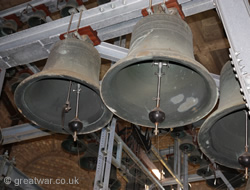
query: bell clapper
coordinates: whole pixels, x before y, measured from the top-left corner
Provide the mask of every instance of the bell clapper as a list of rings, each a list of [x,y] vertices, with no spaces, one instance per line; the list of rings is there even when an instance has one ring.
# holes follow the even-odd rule
[[[159,134],[158,133],[158,124],[163,122],[165,119],[165,114],[160,108],[160,98],[161,80],[163,74],[164,76],[164,73],[162,71],[162,67],[164,66],[168,66],[168,64],[166,63],[158,62],[160,63],[155,63],[152,65],[157,66],[158,66],[158,71],[156,74],[158,79],[157,86],[157,97],[155,98],[156,102],[156,106],[149,114],[149,118],[151,122],[155,124],[155,135]]]
[[[62,115],[61,119],[62,129],[65,130],[64,125],[65,117],[65,113],[69,112],[71,110],[70,101],[69,102],[70,97],[72,82],[71,80],[69,83],[69,85],[67,94],[67,98],[64,106],[63,107],[62,111]]]
[[[65,109],[66,113],[67,112],[71,110],[70,101],[69,102],[70,97],[70,93],[72,84],[72,81],[70,81],[68,89],[67,100],[66,98]]]
[[[247,180],[249,176],[248,171],[248,167],[250,167],[250,153],[248,151],[248,116],[247,111],[245,111],[246,115],[246,128],[245,132],[246,130],[245,143],[246,141],[245,148],[245,152],[238,157],[238,161],[244,168],[245,166],[245,177]]]
[[[77,139],[77,132],[78,132],[83,128],[83,124],[78,117],[79,109],[79,101],[81,88],[80,84],[77,84],[77,90],[73,90],[76,91],[76,104],[75,117],[74,119],[70,121],[68,125],[70,130],[73,132],[73,137],[75,142]]]

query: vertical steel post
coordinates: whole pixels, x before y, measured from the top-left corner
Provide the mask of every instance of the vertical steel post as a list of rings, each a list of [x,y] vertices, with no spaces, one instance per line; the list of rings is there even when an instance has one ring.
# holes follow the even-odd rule
[[[97,163],[95,179],[94,184],[94,190],[107,190],[109,189],[108,184],[109,186],[109,181],[111,165],[112,155],[114,139],[115,130],[116,120],[117,119],[113,118],[111,123],[112,124],[107,127],[103,128],[102,130],[99,148],[98,159]]]
[[[1,98],[1,94],[3,86],[5,76],[6,70],[5,69],[1,69],[0,72],[0,96]]]
[[[183,182],[184,190],[188,190],[188,157],[187,153],[183,152]]]

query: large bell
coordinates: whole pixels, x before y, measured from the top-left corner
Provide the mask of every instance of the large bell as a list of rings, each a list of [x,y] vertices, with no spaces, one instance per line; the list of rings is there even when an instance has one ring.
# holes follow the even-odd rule
[[[80,154],[84,153],[87,149],[87,146],[83,140],[79,139],[76,141],[75,142],[72,136],[69,136],[68,138],[61,143],[61,146],[63,150],[71,154]]]
[[[76,0],[68,0],[68,1],[64,7],[60,10],[60,13],[61,17],[65,17],[71,15],[69,11],[69,10],[73,8],[77,8],[78,4]]]
[[[31,121],[40,126],[48,129],[54,132],[67,134],[70,130],[68,126],[69,121],[75,118],[76,103],[76,94],[77,84],[80,84],[79,107],[78,117],[83,124],[83,128],[78,133],[80,134],[91,133],[100,129],[106,126],[112,117],[112,114],[104,105],[99,95],[99,84],[100,58],[99,54],[92,44],[86,41],[70,38],[57,42],[52,49],[44,69],[39,73],[37,73],[27,78],[20,83],[15,92],[15,102],[20,111]],[[70,94],[69,99],[71,110],[62,115],[68,95],[68,91]],[[70,81],[72,81],[72,85],[71,90],[69,90]],[[62,123],[64,123],[64,130],[62,127]]]
[[[3,36],[9,35],[14,33],[17,32],[18,27],[16,21],[15,21],[11,19],[9,20],[4,20],[3,24],[0,26],[0,37]]]
[[[195,151],[195,146],[193,142],[193,139],[191,135],[187,134],[186,136],[181,139],[181,144],[180,142],[179,148],[182,152],[187,153],[191,153],[194,149]]]
[[[224,65],[222,69],[220,79],[220,99],[218,109],[209,116],[202,125],[199,132],[198,139],[199,145],[202,152],[208,157],[212,160],[222,165],[226,166],[230,168],[239,169],[243,169],[243,167],[239,164],[238,160],[239,156],[245,152],[246,130],[246,112],[245,114],[246,107],[244,102],[240,93],[240,87],[238,82],[235,78],[234,74],[233,69],[229,62]],[[248,130],[248,142],[250,142],[250,130]],[[248,120],[248,129],[250,126],[249,117]]]
[[[205,160],[202,160],[200,164],[199,170],[198,168],[196,173],[198,173],[196,174],[204,178],[205,177],[211,176],[213,173],[214,172],[210,169],[209,164],[209,162]]]
[[[202,118],[212,110],[216,103],[218,94],[214,80],[203,66],[194,59],[193,51],[192,34],[188,25],[176,15],[160,14],[154,14],[143,18],[137,23],[133,31],[128,56],[114,64],[104,76],[101,87],[101,97],[108,108],[115,114],[121,118],[135,124],[150,127],[155,127],[155,124],[150,121],[149,114],[156,106],[157,86],[158,78],[156,74],[159,69],[161,63],[162,71],[160,94],[160,108],[165,114],[165,120],[160,118],[159,128],[171,128],[179,126],[183,126],[194,122]]]
[[[87,150],[84,155],[84,156],[80,158],[79,164],[82,169],[89,171],[94,171],[96,170],[97,160],[99,149],[99,144],[94,143],[90,143],[89,145],[88,143],[88,147]]]
[[[191,152],[191,153],[188,157],[188,162],[194,165],[200,164],[202,162],[201,155],[200,151],[197,149],[197,146],[193,152]]]
[[[33,27],[46,23],[46,13],[42,10],[36,10],[29,18],[27,21],[29,27]]]

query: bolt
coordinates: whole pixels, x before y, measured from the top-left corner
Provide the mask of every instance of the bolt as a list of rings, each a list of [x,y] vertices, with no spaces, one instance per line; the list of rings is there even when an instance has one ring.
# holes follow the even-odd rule
[[[240,92],[243,93],[243,89],[241,88],[240,87]]]
[[[232,58],[231,54],[229,54],[229,58]]]
[[[249,116],[250,115],[250,111],[248,111]]]
[[[242,59],[237,59],[237,61],[238,63],[242,61]]]
[[[249,74],[245,77],[245,81],[247,85],[250,85],[250,75]]]
[[[231,60],[231,65],[234,66],[233,60],[232,62]]]
[[[247,104],[245,104],[248,109],[249,107],[249,105]]]
[[[104,8],[102,7],[100,7],[99,10],[100,12],[104,12]]]
[[[234,66],[233,71],[236,72],[236,68]]]
[[[239,79],[238,78],[238,75],[236,74],[235,73],[235,78]]]
[[[113,9],[115,8],[115,4],[113,2],[111,5],[112,10]]]
[[[244,102],[246,99],[244,95],[243,98]]]
[[[238,56],[240,53],[239,52],[235,52],[235,56]]]

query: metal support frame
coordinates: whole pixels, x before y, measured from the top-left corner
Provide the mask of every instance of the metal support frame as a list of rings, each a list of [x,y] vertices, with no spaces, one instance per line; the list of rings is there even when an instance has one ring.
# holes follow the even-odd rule
[[[55,42],[59,40],[59,35],[66,32],[70,17],[66,17],[38,26],[3,37],[0,38],[0,68],[8,68],[29,63],[47,58],[51,47]],[[98,32],[98,36],[102,41],[121,36],[132,32],[134,26],[142,17],[141,10],[148,7],[148,2],[144,0],[117,0],[83,12],[81,20],[80,27],[90,26]],[[198,12],[208,10],[214,8],[211,0],[195,0],[191,1],[181,1],[184,14],[187,16]],[[76,29],[79,16],[77,12],[73,18],[71,28],[72,30]],[[162,0],[154,0],[153,5],[162,3]]]
[[[171,168],[163,159],[160,155],[157,149],[152,145],[151,144],[151,149],[152,151],[159,160],[161,163],[168,171],[170,173],[180,186],[182,188],[184,187],[182,183],[181,182],[180,177],[175,174],[174,173]]]
[[[196,174],[192,174],[188,176],[188,181],[189,183],[192,182],[202,181],[210,179],[214,179],[215,177],[216,176],[212,175],[208,177],[205,178],[200,176]],[[161,181],[163,186],[168,186],[177,184],[178,183],[174,180],[176,179],[170,178],[166,178],[166,179]],[[181,188],[177,188],[178,190]]]
[[[102,130],[99,148],[98,158],[96,170],[94,185],[94,190],[100,190],[98,189],[107,190],[109,189],[109,181],[111,165],[112,156],[114,139],[115,130],[116,120],[117,119],[113,118],[111,123],[112,124],[107,127],[103,128]]]
[[[184,189],[183,187],[184,190],[188,190],[188,154],[184,152],[183,153],[183,185]]]
[[[216,176],[220,177],[225,184],[227,186],[228,190],[234,190],[234,189],[230,183],[224,175],[220,170],[216,170],[216,172],[215,170]]]
[[[121,144],[123,149],[134,162],[143,172],[153,183],[154,185],[160,189],[164,190],[164,188],[161,184],[148,170],[141,162],[138,158],[132,151],[123,141],[117,134],[115,134],[115,138],[116,142],[120,143]]]
[[[43,190],[42,188],[37,185],[35,179],[31,179],[29,178],[14,166],[14,161],[9,161],[7,155],[2,155],[4,156],[0,156],[0,180],[1,180],[3,184],[0,185],[5,185],[11,189],[21,189],[25,190],[29,189],[36,190]],[[1,189],[5,189],[5,187],[0,187]]]
[[[41,128],[41,127],[30,124],[27,123],[27,124],[18,125],[2,129],[3,142],[2,145],[11,144],[11,143],[20,142],[26,140],[32,139],[45,136],[47,136],[53,134],[49,132]]]
[[[179,147],[179,140],[180,139],[176,138],[174,140],[174,169],[175,173],[178,177],[180,180],[181,174],[181,153]],[[177,189],[180,189],[180,186],[177,182]]]
[[[218,13],[221,18],[223,24],[229,41],[230,47],[229,52],[230,50],[230,55],[232,59],[232,64],[234,65],[236,73],[236,78],[238,78],[248,107],[250,104],[250,66],[249,62],[250,58],[250,40],[249,36],[250,32],[250,8],[248,0],[216,0],[215,2]]]

